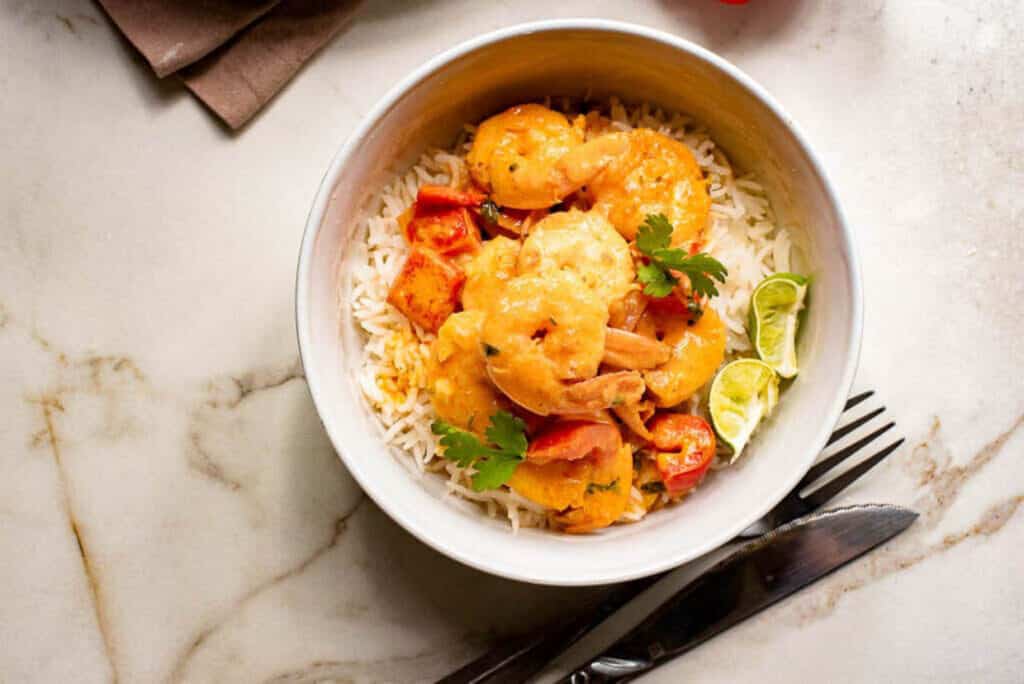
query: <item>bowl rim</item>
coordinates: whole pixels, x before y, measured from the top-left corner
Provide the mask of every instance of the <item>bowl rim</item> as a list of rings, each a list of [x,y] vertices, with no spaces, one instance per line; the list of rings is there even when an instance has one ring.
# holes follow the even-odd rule
[[[861,353],[863,326],[863,298],[861,264],[852,233],[839,197],[820,160],[797,123],[763,87],[728,60],[695,43],[670,33],[632,23],[605,19],[567,18],[521,23],[473,37],[435,55],[394,84],[366,114],[334,156],[321,181],[305,224],[296,272],[295,311],[299,353],[310,395],[323,425],[341,461],[366,494],[399,525],[422,542],[441,553],[475,569],[517,581],[556,586],[588,586],[636,579],[677,567],[722,546],[774,507],[800,481],[813,461],[813,457],[770,496],[765,498],[737,523],[679,553],[668,550],[661,561],[614,574],[599,574],[583,577],[566,577],[540,571],[530,574],[516,572],[490,560],[462,553],[420,520],[404,517],[391,505],[389,499],[376,493],[368,475],[360,469],[358,460],[347,457],[343,436],[324,416],[325,401],[310,339],[312,313],[309,309],[313,253],[333,187],[343,167],[358,150],[361,142],[410,89],[456,60],[487,45],[528,34],[573,30],[619,33],[660,43],[689,54],[726,73],[773,113],[787,127],[818,178],[837,219],[850,278],[852,340],[845,357],[841,381],[814,440],[816,455],[824,446],[839,417],[853,383]]]

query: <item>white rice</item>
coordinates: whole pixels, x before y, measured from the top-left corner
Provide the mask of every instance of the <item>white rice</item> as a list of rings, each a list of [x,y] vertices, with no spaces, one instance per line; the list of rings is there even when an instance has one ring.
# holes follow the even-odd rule
[[[359,380],[364,396],[380,419],[386,442],[408,456],[400,459],[420,471],[430,471],[447,478],[446,487],[449,495],[479,504],[490,517],[505,516],[514,532],[521,527],[545,527],[548,521],[544,508],[505,488],[477,493],[468,485],[471,472],[458,467],[441,456],[429,425],[436,418],[426,389],[426,364],[433,335],[413,325],[386,301],[389,287],[401,268],[408,251],[398,223],[398,216],[415,201],[417,189],[424,184],[458,185],[469,175],[462,157],[470,144],[463,138],[450,151],[429,150],[414,167],[383,189],[361,230],[362,252],[356,266],[350,271],[353,315],[366,336]],[[706,176],[712,202],[711,219],[702,248],[728,267],[728,277],[711,303],[727,327],[727,355],[739,355],[751,349],[746,329],[750,292],[768,274],[790,270],[791,239],[787,229],[777,226],[765,189],[751,176],[737,177],[729,161],[706,132],[685,115],[667,113],[645,104],[629,108],[614,98],[602,112],[612,129],[651,128],[684,143],[692,150]],[[634,486],[630,505],[620,522],[635,522],[645,515],[641,494]],[[699,412],[701,399],[694,396],[687,410]],[[569,111],[571,102],[554,102]],[[466,126],[466,138],[474,133],[474,126]]]

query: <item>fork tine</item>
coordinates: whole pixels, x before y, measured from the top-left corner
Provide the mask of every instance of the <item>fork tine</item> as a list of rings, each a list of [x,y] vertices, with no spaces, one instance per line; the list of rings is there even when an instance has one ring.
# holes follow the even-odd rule
[[[874,390],[868,390],[852,397],[847,400],[843,410],[846,411],[854,407],[875,394]]]
[[[857,419],[835,430],[830,437],[826,444],[828,446],[834,443],[851,432],[868,422],[885,411],[885,407],[880,407]]]
[[[876,454],[865,460],[804,498],[804,502],[809,506],[810,510],[815,510],[834,497],[875,466],[904,443],[905,438],[900,439],[886,447]]]
[[[890,422],[866,436],[836,452],[836,453],[811,467],[798,486],[801,489],[813,483],[823,475],[837,465],[851,456],[894,426],[895,422]]]

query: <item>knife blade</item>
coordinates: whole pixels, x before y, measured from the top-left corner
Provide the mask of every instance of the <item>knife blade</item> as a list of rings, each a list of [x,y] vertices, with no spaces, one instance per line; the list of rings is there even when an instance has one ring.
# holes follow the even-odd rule
[[[917,513],[899,506],[871,504],[824,511],[800,518],[769,533],[742,547],[675,594],[640,624],[603,652],[560,680],[560,684],[587,684],[628,681],[688,651],[729,628],[834,571],[902,532],[917,518]]]

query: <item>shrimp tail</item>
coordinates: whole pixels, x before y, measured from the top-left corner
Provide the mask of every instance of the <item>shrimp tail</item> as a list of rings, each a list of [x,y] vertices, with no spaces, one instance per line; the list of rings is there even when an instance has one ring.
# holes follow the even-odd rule
[[[624,330],[610,327],[606,329],[605,347],[602,363],[617,368],[638,370],[654,368],[668,361],[672,353],[671,347],[655,339]]]
[[[646,388],[642,376],[635,371],[620,371],[601,375],[568,386],[565,391],[560,412],[573,412],[590,411],[608,408],[621,404],[633,404],[639,402]]]
[[[654,438],[651,433],[647,428],[645,422],[645,418],[650,418],[654,413],[654,407],[652,402],[648,401],[644,401],[637,404],[621,404],[611,408],[615,414],[628,428],[642,439],[649,442]]]
[[[613,161],[628,150],[629,144],[628,139],[619,135],[605,135],[589,141],[571,150],[561,157],[555,166],[555,170],[565,181],[559,184],[571,192],[585,185],[598,175]]]

